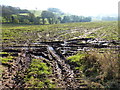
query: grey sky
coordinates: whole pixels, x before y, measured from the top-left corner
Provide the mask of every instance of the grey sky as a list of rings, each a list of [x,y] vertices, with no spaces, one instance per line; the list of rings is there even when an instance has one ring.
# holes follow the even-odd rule
[[[105,15],[110,15],[117,14],[118,12],[118,1],[120,0],[1,0],[0,3],[3,5],[10,5],[16,7],[20,7],[22,9],[33,9],[37,8],[39,10],[44,10],[51,7],[58,8],[65,12],[74,14],[79,15],[90,16]]]

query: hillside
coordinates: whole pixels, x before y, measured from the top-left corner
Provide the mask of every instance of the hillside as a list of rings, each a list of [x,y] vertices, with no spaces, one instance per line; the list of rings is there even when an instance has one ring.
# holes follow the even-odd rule
[[[28,10],[32,13],[34,13],[35,17],[37,17],[41,15],[42,11],[43,10]]]

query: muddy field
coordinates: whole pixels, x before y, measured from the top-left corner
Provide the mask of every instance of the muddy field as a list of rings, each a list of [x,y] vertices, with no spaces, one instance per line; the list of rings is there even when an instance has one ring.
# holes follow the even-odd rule
[[[46,25],[3,25],[2,28],[2,34],[3,44],[12,45],[21,44],[25,44],[40,41],[52,41],[63,40],[67,40],[77,38],[84,38],[89,37],[96,38],[101,40],[105,39],[106,40],[116,40],[118,39],[117,22],[85,22],[83,23],[74,23],[64,24]]]
[[[3,25],[2,30],[2,51],[1,53],[2,57],[0,58],[2,63],[1,67],[2,79],[1,78],[2,83],[1,88],[119,88],[118,80],[119,81],[118,73],[119,75],[119,59],[118,61],[119,55],[120,43],[118,39],[118,35],[117,22],[85,22],[83,23],[70,23],[66,24],[46,25]]]

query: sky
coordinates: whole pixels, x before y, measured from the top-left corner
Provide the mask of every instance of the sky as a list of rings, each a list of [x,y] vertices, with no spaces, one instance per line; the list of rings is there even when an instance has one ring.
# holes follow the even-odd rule
[[[8,5],[16,7],[20,7],[22,9],[26,9],[33,10],[37,9],[38,10],[47,10],[47,8],[58,8],[62,11],[66,13],[74,14],[76,15],[91,16],[107,15],[109,15],[114,16],[112,15],[117,15],[118,11],[118,3],[120,0],[0,0],[0,3],[3,5]]]

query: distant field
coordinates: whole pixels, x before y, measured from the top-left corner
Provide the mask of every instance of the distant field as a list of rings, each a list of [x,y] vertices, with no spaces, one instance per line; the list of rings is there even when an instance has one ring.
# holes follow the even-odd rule
[[[33,12],[35,16],[40,16],[42,12],[41,10],[29,10],[32,14]]]
[[[19,44],[32,43],[30,42],[45,41],[66,40],[76,38],[87,37],[96,38],[100,40],[117,40],[118,38],[118,31],[117,22],[82,22],[80,23],[69,23],[63,24],[45,25],[19,25],[3,24],[2,29],[2,34],[3,44],[12,45]]]

